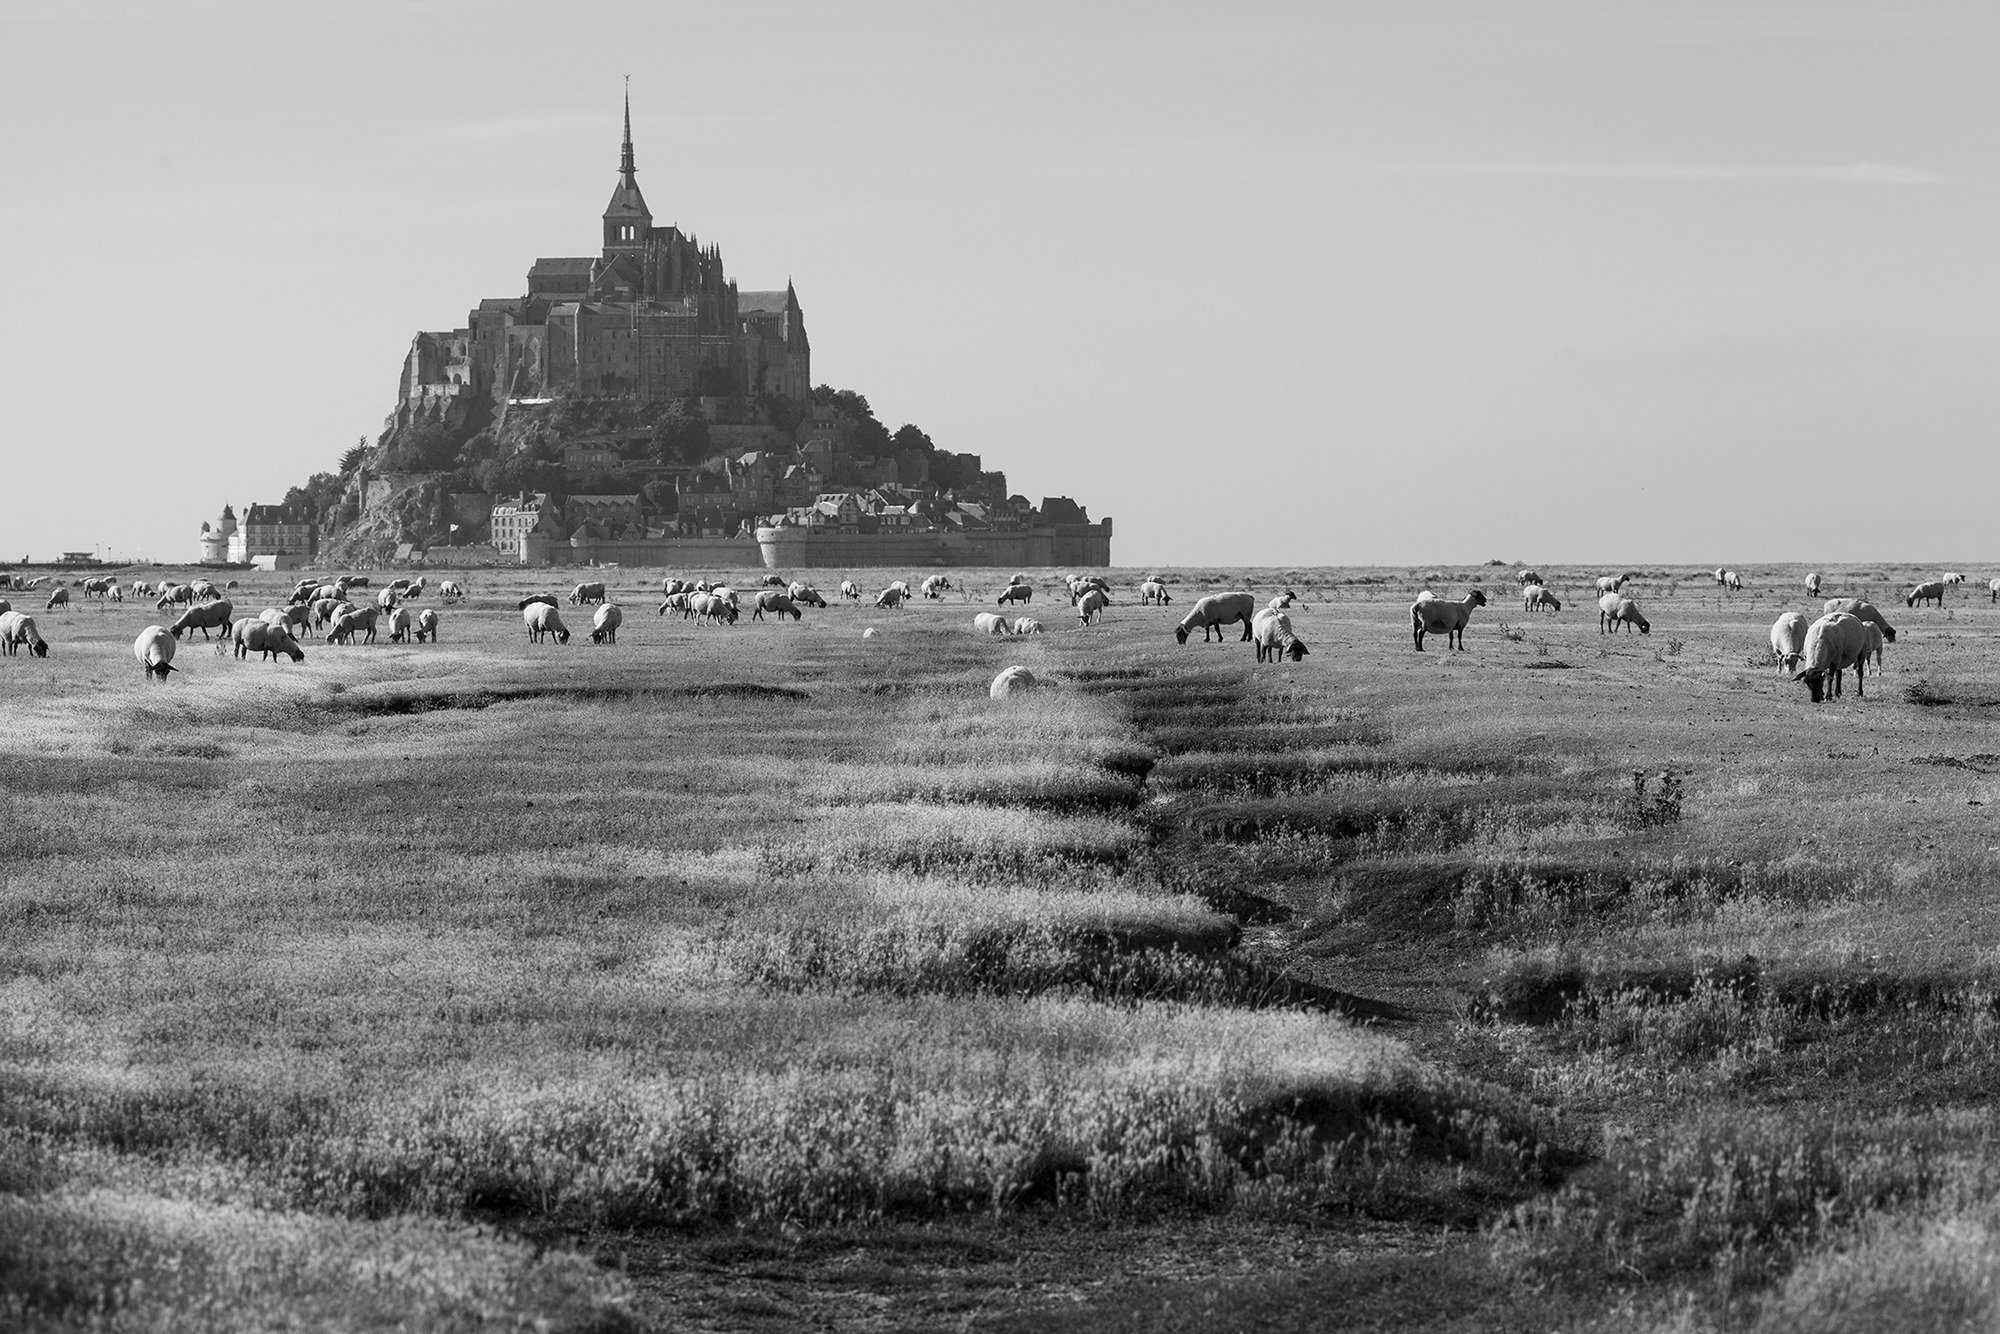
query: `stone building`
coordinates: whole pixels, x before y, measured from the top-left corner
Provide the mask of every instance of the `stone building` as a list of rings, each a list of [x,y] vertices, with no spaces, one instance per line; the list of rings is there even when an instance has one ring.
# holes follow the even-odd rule
[[[241,524],[228,540],[228,560],[238,564],[250,564],[260,556],[295,556],[310,557],[316,554],[317,532],[312,516],[295,506],[251,504],[244,511]],[[225,523],[229,517],[225,508]]]
[[[601,218],[601,253],[591,257],[538,258],[527,272],[525,295],[481,300],[461,329],[416,334],[404,367],[397,420],[406,422],[476,407],[498,409],[507,401],[563,395],[660,399],[706,395],[781,395],[803,404],[810,396],[810,346],[795,289],[742,292],[726,275],[719,247],[703,245],[674,225],[657,226],[636,180],[628,97],[618,183]]]

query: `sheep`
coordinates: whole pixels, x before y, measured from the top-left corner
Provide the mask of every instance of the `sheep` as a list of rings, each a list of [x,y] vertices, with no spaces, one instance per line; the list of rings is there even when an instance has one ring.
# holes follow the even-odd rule
[[[373,643],[377,636],[377,621],[379,609],[374,607],[350,608],[337,615],[326,631],[326,640],[330,643],[348,642],[357,631],[364,632],[364,642]]]
[[[311,607],[312,625],[314,629],[325,629],[342,613],[353,610],[353,605],[341,599],[321,599],[314,602]]]
[[[809,584],[801,581],[794,581],[787,587],[787,592],[795,603],[822,609],[826,608],[827,604],[823,596]]]
[[[1297,594],[1293,590],[1287,589],[1266,604],[1268,609],[1278,611],[1287,611],[1297,598]]]
[[[1523,610],[1530,611],[1545,608],[1560,613],[1562,605],[1559,599],[1543,585],[1535,584],[1526,588],[1523,594]]]
[[[1777,618],[1770,629],[1770,642],[1780,673],[1789,673],[1798,669],[1809,624],[1802,613],[1787,612]]]
[[[787,586],[787,582],[782,576],[774,574],[766,574],[760,581],[760,587],[783,589]]]
[[[177,670],[172,664],[177,645],[176,639],[163,626],[151,625],[142,630],[134,642],[134,654],[148,678],[164,680],[170,672]]]
[[[666,596],[659,606],[657,614],[663,616],[671,611],[684,619],[692,614],[690,603],[691,594],[684,591],[677,591]]]
[[[275,623],[279,624],[295,637],[309,629],[311,625],[312,609],[307,606],[288,606],[282,609],[272,608],[261,615],[269,621],[274,611],[278,618]]]
[[[220,595],[214,585],[210,580],[203,579],[194,581],[189,587],[191,598],[197,601],[217,599]]]
[[[944,593],[953,589],[949,577],[939,574],[935,574],[925,578],[920,585],[921,595],[927,599],[941,599]]]
[[[716,593],[693,594],[690,598],[690,606],[697,624],[706,624],[712,622],[719,624],[734,624],[740,615],[737,606]]]
[[[1101,576],[1084,577],[1072,576],[1067,581],[1071,605],[1077,605],[1084,596],[1094,590],[1108,595],[1110,591],[1109,583]]]
[[[11,602],[3,598],[0,598],[0,614],[4,614],[12,610]]]
[[[1991,595],[1990,602],[2000,603],[2000,578],[1994,578],[1989,583],[1989,590]]]
[[[427,642],[436,643],[438,639],[439,618],[434,609],[424,608],[416,614],[413,637],[417,643]]]
[[[1855,665],[1859,677],[1863,662],[1872,655],[1875,661],[1878,676],[1882,666],[1884,635],[1880,626],[1864,621],[1863,626],[1868,639],[1868,643],[1860,661]]]
[[[1524,589],[1530,586],[1541,585],[1545,582],[1539,572],[1532,570],[1522,570],[1517,575],[1517,581]]]
[[[15,656],[22,645],[27,645],[31,656],[45,658],[49,655],[49,645],[41,635],[33,617],[25,613],[10,610],[0,614],[0,651],[7,656]]]
[[[1628,577],[1624,575],[1599,577],[1596,581],[1596,588],[1600,595],[1618,592]]]
[[[1847,598],[1837,598],[1826,601],[1823,605],[1823,612],[1827,614],[1847,614],[1879,627],[1883,640],[1889,643],[1896,642],[1897,633],[1873,604],[1863,599]]]
[[[69,589],[59,586],[52,591],[46,601],[46,610],[52,610],[67,607],[71,601]]]
[[[413,623],[407,607],[396,607],[389,612],[387,622],[389,642],[402,643],[409,641]]]
[[[1600,612],[1599,621],[1600,633],[1616,633],[1621,624],[1629,628],[1636,625],[1641,634],[1650,634],[1650,624],[1640,612],[1635,602],[1616,593],[1609,593],[1599,599]]]
[[[594,614],[591,635],[591,642],[601,644],[615,644],[617,631],[622,622],[623,616],[622,609],[617,605],[608,601],[598,606]]]
[[[878,631],[873,627],[868,627],[863,630],[862,638],[865,640],[871,640],[878,637]]]
[[[141,596],[155,596],[155,589],[149,581],[134,581],[130,586],[132,594],[136,597]],[[17,580],[16,587],[20,587]]]
[[[345,587],[366,587],[370,585],[370,577],[362,575],[350,574],[340,576],[336,581]]]
[[[1012,634],[1012,625],[1004,616],[991,612],[981,612],[975,615],[973,622],[975,633],[1004,636]]]
[[[553,603],[536,602],[523,608],[522,613],[529,640],[536,643],[542,642],[546,637],[553,635],[559,644],[568,644],[570,637],[570,632],[563,622],[558,609]]]
[[[1941,608],[1944,604],[1945,585],[1943,581],[1927,581],[1914,587],[1906,597],[1906,605],[1912,607],[1925,603],[1933,603]]]
[[[405,586],[401,591],[401,597],[405,600],[414,600],[420,598],[427,588],[427,576],[420,576],[414,580],[406,581]]]
[[[1732,570],[1724,570],[1720,581],[1729,592],[1741,591],[1743,585],[1740,575]]]
[[[1025,584],[1010,585],[1001,592],[996,600],[997,605],[1004,606],[1014,603],[1031,604],[1034,592],[1033,587]]]
[[[107,587],[105,595],[108,601],[114,603],[122,603],[124,599],[123,592],[118,582],[112,581]]]
[[[439,583],[438,592],[441,599],[450,601],[463,599],[466,595],[466,589],[462,582],[450,579],[444,579]]]
[[[1448,650],[1455,645],[1464,650],[1464,631],[1474,608],[1488,604],[1482,590],[1474,589],[1464,599],[1452,601],[1432,596],[1428,598],[1420,597],[1411,607],[1414,645],[1417,651],[1422,651],[1426,634],[1446,633]]]
[[[1210,631],[1215,633],[1217,642],[1223,642],[1222,628],[1240,621],[1244,627],[1240,642],[1249,642],[1252,638],[1252,622],[1257,608],[1254,596],[1247,592],[1206,595],[1198,600],[1177,626],[1175,632],[1177,642],[1184,645],[1193,629],[1199,627],[1204,630],[1204,643],[1208,642]]]
[[[1826,677],[1832,675],[1832,693],[1836,698],[1842,694],[1842,674],[1848,666],[1856,667],[1857,697],[1863,694],[1861,664],[1867,654],[1871,640],[1864,622],[1847,613],[1831,613],[1818,619],[1808,629],[1802,651],[1801,665],[1792,679],[1805,681],[1813,704],[1822,703],[1826,695]]]
[[[1012,633],[1017,636],[1045,633],[1045,628],[1042,622],[1037,619],[1028,617],[1014,619]]]
[[[1965,577],[1962,573],[1952,572],[1947,572],[1941,577],[1941,582],[1947,585],[1953,585],[1965,583]]]
[[[259,652],[265,660],[275,661],[280,654],[287,656],[295,663],[302,661],[305,655],[302,649],[284,628],[261,618],[253,620],[246,618],[235,622],[233,640],[237,659],[246,658],[251,651]]]
[[[899,581],[885,588],[878,597],[874,605],[878,608],[898,609],[902,607],[907,594],[903,585]]]
[[[1164,584],[1157,580],[1148,579],[1140,584],[1140,593],[1142,604],[1149,605],[1171,605],[1173,599]]]
[[[989,697],[998,700],[1026,693],[1036,688],[1039,682],[1026,667],[1015,665],[1004,669],[994,678],[989,687]]]
[[[517,603],[517,609],[525,612],[528,607],[539,604],[554,607],[558,605],[555,595],[548,593],[539,593],[526,596]]]
[[[93,597],[103,598],[107,596],[114,581],[107,577],[98,576],[86,578],[82,581],[81,588],[86,599]]]
[[[739,595],[733,588],[726,585],[716,584],[710,590],[710,595],[720,602],[725,603],[734,611],[740,610]]]
[[[1287,612],[1274,606],[1258,611],[1253,619],[1253,634],[1257,662],[1280,663],[1288,653],[1295,663],[1308,653],[1307,646],[1294,634]]]
[[[1108,595],[1102,589],[1092,588],[1085,592],[1076,604],[1082,625],[1089,626],[1094,615],[1101,621],[1103,612],[1110,603]]]
[[[796,621],[802,619],[802,614],[787,591],[783,589],[767,589],[758,593],[752,611],[752,620],[761,620],[768,611],[780,618],[788,614]]]
[[[156,602],[156,609],[165,610],[179,604],[190,603],[194,600],[190,586],[167,583],[161,586],[160,594]]]
[[[1027,578],[1022,574],[1017,572],[1010,576],[1008,582],[1009,586],[1016,586],[1028,584]]]
[[[1809,574],[1806,580],[1805,589],[1807,596],[1817,598],[1821,597],[1822,574],[1816,571]]]
[[[580,605],[586,603],[603,604],[607,598],[605,585],[601,580],[577,583],[568,598],[569,603]]]
[[[851,600],[858,601],[862,595],[859,588],[852,580],[842,580],[839,590],[842,597]]]
[[[385,613],[393,610],[397,604],[397,597],[398,591],[392,587],[386,587],[378,591],[376,598],[376,603],[378,610]]]
[[[892,581],[887,588],[898,593],[900,600],[907,601],[913,598],[913,590],[906,580],[899,579]]]
[[[173,622],[169,629],[175,638],[179,638],[183,631],[201,630],[205,640],[210,638],[209,632],[211,628],[217,629],[226,635],[230,631],[233,617],[233,606],[228,600],[218,600],[192,606]]]

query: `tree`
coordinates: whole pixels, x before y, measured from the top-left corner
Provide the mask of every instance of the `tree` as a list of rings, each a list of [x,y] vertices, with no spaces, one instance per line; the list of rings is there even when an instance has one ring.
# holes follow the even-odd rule
[[[343,476],[351,476],[357,471],[365,459],[368,446],[366,436],[358,439],[357,444],[344,453],[340,461],[339,473]]]
[[[695,465],[709,457],[711,448],[708,424],[686,399],[674,401],[655,423],[651,435],[652,456],[661,464]]]

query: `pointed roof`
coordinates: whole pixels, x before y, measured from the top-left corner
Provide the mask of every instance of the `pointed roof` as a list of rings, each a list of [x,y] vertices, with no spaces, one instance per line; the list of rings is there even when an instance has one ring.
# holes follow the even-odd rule
[[[620,180],[604,213],[604,218],[623,217],[638,217],[650,222],[651,216],[637,183],[630,124],[628,75],[624,107],[624,134],[621,153]]]

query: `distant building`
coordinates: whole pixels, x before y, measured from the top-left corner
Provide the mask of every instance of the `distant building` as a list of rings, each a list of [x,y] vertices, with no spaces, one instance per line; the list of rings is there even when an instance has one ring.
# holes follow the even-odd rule
[[[489,523],[489,542],[499,552],[519,558],[524,550],[523,542],[528,536],[539,532],[551,538],[562,536],[558,531],[557,508],[548,493],[524,493],[520,497],[498,497],[491,511]]]
[[[201,563],[222,563],[228,560],[230,545],[237,532],[238,526],[236,515],[231,507],[226,504],[220,519],[214,526],[204,520],[198,541],[199,553],[197,560]]]
[[[227,539],[227,559],[232,563],[249,564],[260,556],[293,555],[309,558],[316,554],[317,534],[313,519],[301,507],[251,504],[243,513],[241,524]]]

